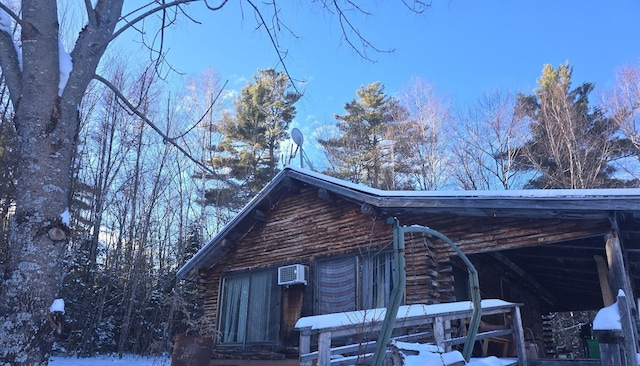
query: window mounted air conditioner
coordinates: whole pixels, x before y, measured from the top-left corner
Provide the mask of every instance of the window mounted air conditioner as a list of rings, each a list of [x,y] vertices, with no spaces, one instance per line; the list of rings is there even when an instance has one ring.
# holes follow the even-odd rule
[[[302,284],[307,285],[308,281],[309,271],[307,266],[300,264],[294,264],[292,265],[284,266],[278,268],[278,285],[287,285]]]

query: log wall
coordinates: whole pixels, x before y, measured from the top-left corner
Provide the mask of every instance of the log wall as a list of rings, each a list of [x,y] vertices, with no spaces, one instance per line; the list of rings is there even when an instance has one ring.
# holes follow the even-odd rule
[[[360,205],[329,196],[329,200],[319,197],[317,188],[307,187],[298,193],[283,197],[267,214],[266,220],[255,225],[214,267],[203,275],[206,286],[205,313],[210,323],[216,325],[221,279],[225,274],[265,268],[272,268],[295,263],[310,265],[310,278],[314,279],[314,263],[320,259],[343,255],[378,251],[385,248],[392,248],[392,230],[385,217],[374,219],[362,213]],[[401,225],[423,225],[440,231],[458,244],[465,253],[472,254],[538,245],[560,240],[596,235],[609,228],[608,222],[590,222],[552,219],[542,220],[503,218],[457,217],[449,215],[413,215],[399,217]],[[454,253],[446,244],[427,237],[419,233],[406,237],[407,279],[405,303],[433,303],[454,301],[454,279],[450,258]],[[283,290],[281,336],[282,346],[296,346],[297,337],[292,334],[295,321],[299,316],[313,315],[313,286],[298,289],[294,286]],[[481,281],[481,288],[494,286],[491,279]],[[535,306],[535,299],[527,299],[525,309]]]

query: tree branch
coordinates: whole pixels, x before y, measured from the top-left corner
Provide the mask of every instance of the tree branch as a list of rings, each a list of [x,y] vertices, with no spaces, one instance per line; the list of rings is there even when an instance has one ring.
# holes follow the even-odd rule
[[[204,0],[206,7],[210,10],[215,11],[219,10],[223,7],[225,6],[228,1],[229,0],[223,0],[220,4],[220,5],[213,7],[209,5],[208,0]]]
[[[15,44],[12,35],[4,31],[0,31],[0,67],[3,72],[4,79],[9,91],[9,95],[14,108],[16,108],[22,93],[22,85],[21,81],[22,77],[22,72]]]
[[[293,89],[300,95],[304,95],[299,90],[295,84],[293,79],[284,61],[283,53],[279,50],[278,44],[271,29],[267,27],[264,18],[259,10],[252,0],[246,0],[254,10],[255,14],[259,20],[259,26],[257,27],[263,26],[269,37],[271,42],[275,49],[279,60],[283,67],[284,71],[291,82]]]
[[[216,178],[222,181],[227,181],[216,172],[194,157],[182,147],[175,142],[176,141],[168,136],[160,129],[145,115],[136,108],[111,82],[99,75],[95,74],[94,78],[102,83],[112,91],[129,110],[140,118],[157,133],[163,138],[163,141],[172,145],[182,153],[190,160]]]
[[[74,48],[71,52],[71,56],[74,63],[66,86],[63,93],[63,98],[67,104],[79,105],[98,65],[105,51],[111,40],[111,36],[122,11],[123,0],[98,0],[93,10],[94,16],[89,18],[94,20],[94,23],[88,23],[82,30],[78,36]],[[81,59],[81,63],[76,61]]]
[[[86,12],[87,13],[88,21],[89,24],[96,24],[97,22],[96,15],[95,17],[95,12],[91,3],[91,0],[84,0]]]
[[[17,14],[16,14],[8,7],[5,4],[1,3],[0,4],[0,9],[4,10],[18,25],[22,26],[22,21]]]
[[[183,133],[171,139],[174,140],[179,139],[184,137],[185,136],[196,127],[197,127],[200,123],[212,109],[216,102],[228,83],[228,80],[227,80],[217,94],[214,99],[210,104],[206,111],[204,112],[202,116],[193,126],[188,129]]]
[[[357,28],[345,14],[343,8],[338,4],[338,0],[332,0],[333,7],[337,13],[344,39],[357,54],[364,59],[371,62],[376,62],[366,55],[366,50],[370,48],[379,53],[391,53],[395,51],[393,49],[387,50],[383,50],[378,48],[365,38]],[[349,34],[354,34],[361,44],[361,48],[356,46],[353,42]],[[363,10],[351,1],[348,1],[349,4],[353,5],[355,9],[368,16],[368,13]]]
[[[133,20],[129,21],[126,20],[126,16],[123,16],[121,20],[123,20],[126,24],[122,27],[113,33],[110,42],[116,38],[126,30],[139,22],[143,20],[150,15],[174,6],[178,6],[184,4],[200,1],[203,0],[176,0],[171,2],[170,2],[149,10],[134,18]],[[226,4],[226,0],[220,7],[220,8]]]
[[[22,73],[17,46],[14,41],[12,33],[8,29],[0,30],[0,68],[2,69],[4,78],[9,91],[9,97],[15,109],[20,99],[22,92],[22,85],[21,81],[22,77]],[[0,11],[6,12],[19,26],[22,22],[13,11],[0,2]]]

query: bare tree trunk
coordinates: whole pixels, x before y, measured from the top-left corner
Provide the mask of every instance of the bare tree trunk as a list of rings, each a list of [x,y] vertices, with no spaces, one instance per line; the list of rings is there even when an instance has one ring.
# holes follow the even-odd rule
[[[61,84],[56,1],[22,0],[21,15],[22,64],[21,65],[10,33],[0,29],[0,62],[15,111],[15,122],[18,139],[18,174],[16,196],[16,214],[11,226],[8,250],[8,260],[0,293],[0,338],[3,342],[0,352],[0,364],[17,365],[46,365],[53,340],[53,331],[49,309],[58,291],[62,276],[62,257],[69,235],[68,216],[70,201],[72,155],[75,151],[75,139],[79,127],[78,106],[112,34],[122,7],[122,0],[97,2],[96,9],[88,9],[91,24],[81,32],[71,56],[80,61],[70,73],[68,82]],[[100,13],[100,22],[96,21],[96,13]]]

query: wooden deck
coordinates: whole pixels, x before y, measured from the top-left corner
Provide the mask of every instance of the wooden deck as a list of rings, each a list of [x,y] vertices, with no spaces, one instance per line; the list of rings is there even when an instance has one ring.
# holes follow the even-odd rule
[[[300,330],[300,366],[310,366],[316,359],[318,366],[340,365],[353,362],[355,358],[359,361],[366,360],[374,350],[377,337],[385,317],[386,309],[381,308],[343,313],[313,316],[300,318],[296,324],[296,330]],[[415,304],[400,307],[395,324],[396,335],[393,339],[407,342],[428,340],[444,350],[465,343],[466,336],[453,337],[446,330],[453,321],[463,321],[471,317],[473,312],[472,303],[468,301],[452,303],[429,305]],[[527,366],[524,337],[519,308],[523,304],[511,303],[500,300],[482,300],[482,315],[511,314],[512,323],[511,328],[478,333],[475,340],[483,340],[499,336],[513,336],[515,340],[518,366]],[[357,336],[358,342],[337,347],[332,346],[332,340]],[[311,351],[311,338],[317,338],[317,350]],[[418,327],[421,331],[416,333],[406,333]]]

